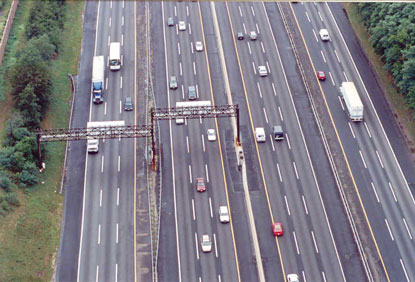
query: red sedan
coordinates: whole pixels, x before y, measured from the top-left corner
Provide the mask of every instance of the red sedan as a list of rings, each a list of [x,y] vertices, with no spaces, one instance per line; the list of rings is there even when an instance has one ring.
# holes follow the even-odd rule
[[[197,178],[196,181],[196,188],[198,192],[202,192],[206,191],[206,187],[204,182],[204,178]]]
[[[324,72],[322,71],[317,71],[317,75],[318,79],[323,81],[326,80],[326,76]]]
[[[272,228],[274,236],[282,236],[283,234],[283,230],[282,223],[278,222],[276,222],[272,224]]]

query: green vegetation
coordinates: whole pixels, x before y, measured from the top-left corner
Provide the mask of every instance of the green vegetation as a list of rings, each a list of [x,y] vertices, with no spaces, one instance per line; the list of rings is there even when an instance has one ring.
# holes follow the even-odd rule
[[[46,168],[41,175],[34,165],[34,146],[33,131],[36,127],[57,128],[67,127],[70,113],[70,104],[72,97],[71,86],[67,77],[68,72],[76,75],[82,35],[82,13],[84,1],[20,1],[6,51],[5,62],[0,71],[0,80],[9,82],[0,86],[1,108],[16,106],[10,109],[6,115],[0,115],[0,122],[6,125],[0,129],[3,133],[0,151],[0,209],[3,213],[0,220],[0,281],[51,281],[59,239],[63,199],[59,192],[65,149],[65,143],[53,143],[45,145],[45,158]]]
[[[8,15],[8,14],[10,10],[12,0],[0,0],[0,37],[1,39],[4,30]]]

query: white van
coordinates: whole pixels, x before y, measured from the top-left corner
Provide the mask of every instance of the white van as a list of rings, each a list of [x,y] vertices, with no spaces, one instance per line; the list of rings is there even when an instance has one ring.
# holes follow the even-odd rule
[[[264,128],[260,127],[256,128],[255,129],[255,134],[257,143],[258,142],[266,142],[266,137]]]
[[[116,70],[120,70],[121,66],[120,44],[120,42],[113,42],[111,43],[110,44],[110,55],[109,62],[110,70],[112,71]]]

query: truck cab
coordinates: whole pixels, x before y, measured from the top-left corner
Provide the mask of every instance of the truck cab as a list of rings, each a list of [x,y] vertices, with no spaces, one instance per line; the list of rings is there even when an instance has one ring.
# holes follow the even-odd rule
[[[97,153],[99,149],[99,139],[95,139],[91,138],[87,140],[87,149],[88,153]]]

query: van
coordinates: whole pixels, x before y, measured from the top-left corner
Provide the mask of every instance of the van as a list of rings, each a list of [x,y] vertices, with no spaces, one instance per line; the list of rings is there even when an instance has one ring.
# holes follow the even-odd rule
[[[284,134],[281,126],[277,125],[275,126],[273,126],[273,134],[274,140],[279,141],[280,141],[284,139]]]
[[[264,128],[260,127],[256,128],[255,129],[255,134],[257,143],[258,142],[266,142],[266,137]]]
[[[111,71],[120,70],[121,66],[120,44],[119,42],[118,42],[114,42],[110,43],[110,54],[109,63],[110,69]]]
[[[87,142],[87,149],[88,153],[97,153],[99,149],[99,140],[97,139],[91,138],[93,137],[88,137]]]

